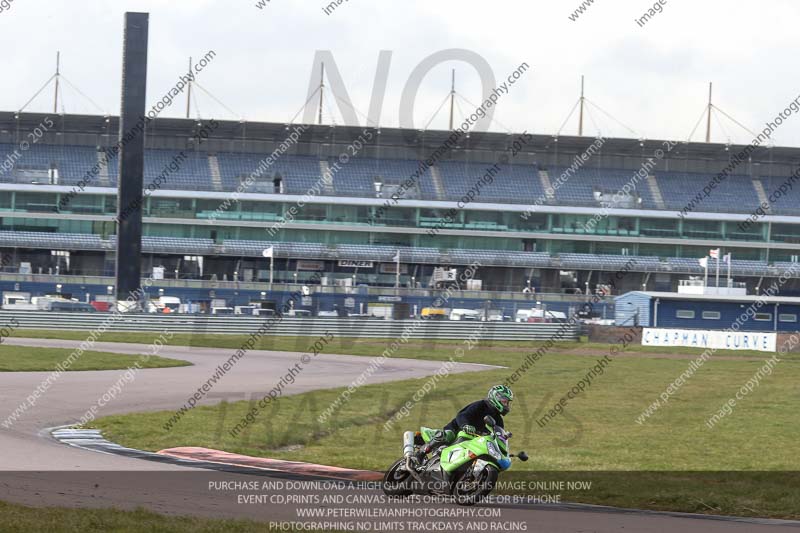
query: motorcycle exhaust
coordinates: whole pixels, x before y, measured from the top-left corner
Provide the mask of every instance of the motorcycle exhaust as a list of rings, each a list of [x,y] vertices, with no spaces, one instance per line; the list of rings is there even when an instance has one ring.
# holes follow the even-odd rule
[[[410,457],[413,455],[415,446],[414,447],[414,442],[415,434],[411,431],[406,431],[403,436],[403,457]]]
[[[416,470],[413,457],[415,449],[415,433],[411,431],[406,431],[403,436],[403,455],[405,459],[405,467],[408,473],[420,484],[425,485],[423,480]]]

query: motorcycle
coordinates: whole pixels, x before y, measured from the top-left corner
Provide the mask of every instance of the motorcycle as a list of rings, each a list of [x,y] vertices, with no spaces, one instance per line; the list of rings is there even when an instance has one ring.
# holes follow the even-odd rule
[[[409,431],[404,433],[403,456],[388,469],[383,478],[383,491],[387,496],[404,497],[413,494],[452,496],[458,504],[467,506],[477,504],[493,490],[500,472],[510,468],[512,456],[527,462],[528,456],[524,451],[514,454],[509,453],[508,441],[513,435],[497,425],[492,416],[485,416],[484,422],[489,433],[485,435],[474,435],[460,430],[453,444],[441,447],[420,463],[417,457],[422,446],[431,441],[437,430],[423,427],[416,433]]]

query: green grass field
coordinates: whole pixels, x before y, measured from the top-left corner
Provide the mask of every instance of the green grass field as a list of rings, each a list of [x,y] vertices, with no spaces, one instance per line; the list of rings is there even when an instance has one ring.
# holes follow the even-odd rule
[[[216,520],[187,517],[168,517],[141,509],[130,511],[111,509],[74,509],[50,507],[36,508],[11,504],[0,501],[0,531],[7,533],[28,533],[33,531],[52,533],[108,533],[138,533],[144,531],[156,533],[276,533],[282,530],[271,528],[263,523],[241,520]]]
[[[516,400],[506,426],[513,431],[512,448],[527,450],[532,460],[514,465],[515,472],[585,472],[602,479],[605,471],[630,472],[634,479],[622,486],[615,480],[592,492],[576,494],[573,501],[633,507],[751,516],[800,518],[800,491],[788,488],[778,472],[800,470],[800,459],[796,452],[800,431],[796,419],[796,407],[800,398],[800,361],[794,356],[785,358],[754,392],[738,403],[733,413],[711,430],[703,424],[764,364],[743,357],[768,358],[764,353],[718,352],[656,414],[640,426],[634,420],[686,368],[690,360],[673,358],[675,354],[698,354],[702,351],[630,348],[608,366],[581,395],[569,402],[562,414],[543,427],[536,423],[609,349],[609,345],[564,342],[547,354],[514,385]],[[410,415],[385,432],[384,426],[429,378],[362,387],[327,421],[321,423],[316,419],[344,389],[319,391],[282,398],[261,412],[255,423],[234,438],[229,433],[251,406],[247,400],[192,409],[169,433],[162,427],[173,411],[106,417],[94,423],[109,439],[127,446],[153,451],[178,446],[202,446],[244,454],[382,471],[400,454],[402,432],[423,425],[438,427],[447,422],[461,406],[484,396],[490,386],[503,381],[538,343],[496,343],[467,351],[461,361],[505,366],[510,369],[447,376],[410,410]],[[409,343],[399,349],[395,357],[447,360],[461,342]],[[326,347],[327,352],[375,356],[386,347],[385,341],[337,339]],[[270,349],[305,349],[309,339],[269,339]],[[193,345],[213,344],[225,348],[238,346],[236,339],[224,337],[203,338],[191,337]],[[747,480],[731,481],[725,472],[749,472]],[[690,481],[697,471],[706,472],[703,481]],[[759,477],[757,470],[774,472]]]
[[[0,372],[54,371],[59,363],[63,363],[72,353],[72,349],[26,347],[6,345],[0,345]],[[81,354],[66,371],[113,370],[129,368],[137,362],[144,368],[160,368],[186,366],[191,364],[185,361],[154,356],[145,359],[138,355],[132,355],[93,351],[86,351]]]
[[[324,353],[378,356],[394,339],[353,338],[335,337],[324,349]],[[170,338],[169,345],[220,348],[236,350],[248,339],[248,335],[226,334],[211,335],[176,333]],[[394,357],[445,360],[451,356],[454,349],[463,344],[456,340],[413,341],[399,350]],[[264,336],[259,339],[253,349],[306,352],[315,339],[311,337],[294,337]],[[45,339],[86,340],[86,331],[16,329],[10,336]],[[587,343],[583,338],[581,342],[561,341],[552,349],[552,353],[569,354],[581,353],[589,351],[604,354],[608,352],[609,344]],[[540,343],[521,341],[495,341],[482,343],[482,350],[503,351],[509,354],[517,353],[521,356],[537,348]],[[105,332],[99,340],[103,342],[144,343],[152,341],[156,334],[152,332]],[[669,347],[636,346],[635,354],[653,354],[700,355],[704,350]],[[764,352],[744,351],[720,351],[717,355],[737,358],[764,357]],[[481,354],[474,351],[467,354],[463,362],[483,362]],[[800,353],[787,354],[787,359],[800,360]]]

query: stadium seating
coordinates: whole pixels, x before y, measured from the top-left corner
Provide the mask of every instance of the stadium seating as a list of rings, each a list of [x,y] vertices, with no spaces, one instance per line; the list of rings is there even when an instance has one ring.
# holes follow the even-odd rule
[[[774,201],[770,204],[771,206],[770,214],[781,215],[797,215],[800,204],[800,184],[793,182],[791,188],[784,186],[784,189],[777,194]],[[768,199],[773,194],[787,181],[788,176],[782,176],[778,177],[761,177],[760,179]]]
[[[646,268],[648,271],[660,269],[661,263],[658,257],[638,256],[606,255],[567,253],[562,253],[559,257],[561,258],[561,265],[566,268],[584,269],[588,265],[596,265],[596,268],[604,270],[619,270],[632,267],[639,269]]]
[[[210,239],[164,237],[142,236],[142,247],[144,252],[151,253],[160,253],[173,254],[175,253],[197,255],[211,255],[214,251],[214,242]],[[117,239],[115,234],[109,237],[110,247],[115,248]]]
[[[432,182],[430,171],[426,170],[417,177],[416,173],[419,169],[419,162],[411,160],[383,159],[351,158],[345,164],[334,157],[326,161],[330,172],[330,179],[337,195],[342,196],[374,197],[378,194],[374,186],[377,180],[385,186],[384,192],[411,179],[414,184],[404,192],[404,198],[416,198],[421,195],[424,199],[440,199]]]
[[[573,173],[567,173],[567,167],[549,167],[548,172],[551,183],[561,182],[555,190],[555,197],[558,204],[584,206],[597,206],[598,202],[594,197],[594,192],[599,191],[612,196],[629,184],[630,194],[635,195],[642,199],[642,203],[638,207],[649,209],[656,209],[657,207],[645,179],[635,177],[634,171],[628,170],[613,170],[584,167]]]
[[[284,155],[274,160],[271,165],[267,165],[265,159],[271,154],[250,154],[222,152],[217,154],[223,190],[233,191],[240,187],[241,183],[260,168],[267,167],[257,177],[252,186],[244,190],[244,192],[274,192],[274,178],[280,176],[283,183],[283,191],[287,194],[304,194],[310,189],[319,184],[322,176],[319,160],[315,157],[305,156]]]
[[[165,150],[148,150],[146,153],[144,179],[145,186],[161,177],[161,189],[194,190],[213,190],[208,154],[202,153],[198,154],[190,151],[181,153],[177,151]]]
[[[750,212],[760,203],[757,193],[749,176],[733,175],[719,183],[713,190],[694,210],[699,211],[722,212]],[[681,210],[698,194],[714,175],[710,174],[670,172],[658,172],[656,175],[666,207],[670,209]]]
[[[482,266],[530,268],[584,269],[591,264],[594,270],[613,272],[623,270],[700,275],[704,272],[696,258],[661,258],[650,256],[631,256],[566,253],[551,256],[549,253],[493,250],[466,250],[386,246],[382,245],[330,245],[313,243],[228,240],[219,245],[208,239],[143,236],[143,252],[147,253],[236,256],[241,257],[261,257],[264,249],[273,246],[277,257],[288,257],[300,259],[368,261],[392,263],[399,249],[402,262],[441,265],[467,265],[477,261]],[[116,247],[116,236],[112,234],[107,241],[96,235],[79,234],[0,231],[0,247],[36,248],[56,250],[108,250]],[[782,262],[771,264],[760,261],[734,259],[732,263],[732,276],[747,276],[778,275],[792,267],[792,263]],[[721,264],[721,274],[727,275],[727,265]],[[715,265],[711,262],[709,272],[714,271]],[[800,277],[795,273],[790,277]]]
[[[375,182],[379,180],[389,189],[411,178],[420,166],[416,160],[353,158],[346,162],[313,156],[287,154],[276,158],[244,192],[275,193],[275,178],[280,177],[281,183],[277,191],[287,194],[304,194],[314,188],[318,194],[358,197],[376,197]],[[161,189],[209,191],[235,191],[247,177],[265,165],[265,159],[271,154],[222,152],[216,154],[188,151],[185,158],[168,176]],[[18,158],[13,169],[0,173],[0,182],[48,184],[48,170],[57,168],[60,185],[74,185],[96,165],[102,154],[97,147],[35,144]],[[485,163],[444,161],[423,173],[416,180],[417,186],[406,194],[406,198],[457,201],[482,178],[490,165]],[[547,203],[556,205],[598,207],[597,191],[611,196],[632,181],[633,170],[597,169],[586,166],[563,180]],[[663,206],[658,202],[646,179],[638,180],[633,193],[642,200],[629,208],[682,210],[712,177],[712,173],[694,173],[671,171],[654,171]],[[785,181],[785,177],[755,177],[734,174],[722,182],[693,210],[699,212],[731,212],[750,213],[761,201],[756,186],[759,181],[768,196]],[[491,184],[484,184],[474,201],[529,204],[546,197],[536,164],[511,164],[503,165]],[[146,152],[144,180],[146,186],[163,173],[180,151],[149,148]],[[795,187],[773,206],[773,214],[800,215],[800,187]],[[88,185],[104,187],[117,187],[118,160],[114,159]],[[553,166],[546,169],[551,183],[556,183],[567,167]],[[0,144],[0,162],[15,150],[16,145]],[[215,174],[214,158],[218,162],[219,175]],[[326,168],[330,173],[329,179],[322,179]]]
[[[578,206],[597,206],[598,202],[593,195],[597,191],[612,195],[634,181],[633,191],[642,200],[638,207],[645,209],[660,209],[646,180],[634,178],[634,172],[630,170],[617,170],[590,168],[584,167],[565,178],[555,192],[556,204]],[[757,206],[760,201],[750,176],[734,175],[718,184],[710,195],[704,198],[694,211],[723,212],[749,212]],[[654,171],[654,175],[666,209],[679,211],[685,207],[703,188],[713,176],[712,174],[663,171]],[[548,171],[550,180],[554,183],[567,171],[567,167],[550,167]],[[783,182],[782,178],[774,181],[776,186]],[[765,189],[769,189],[769,185],[765,184]]]
[[[15,172],[9,171],[2,174],[2,182],[37,183],[45,184],[49,183],[48,174],[49,169],[58,169],[59,184],[66,185],[74,185],[98,162],[98,153],[95,147],[79,146],[53,145],[33,144],[26,152],[19,151],[17,146],[6,144],[0,144],[0,161],[5,161],[8,156],[17,150],[20,155],[16,157]],[[89,184],[95,186],[100,185],[99,180]]]
[[[476,188],[475,202],[492,202],[533,203],[544,193],[538,173],[539,169],[534,165],[499,165],[500,171],[483,181],[478,190],[476,184],[481,182],[491,165],[485,163],[443,162],[438,165],[439,172],[442,177],[446,195],[445,200],[458,201],[471,189]]]
[[[98,250],[102,249],[102,243],[100,237],[96,235],[86,234],[54,233],[13,231],[0,231],[0,246],[9,247],[30,248],[34,249],[38,248],[54,250],[68,250],[72,249],[89,250]]]

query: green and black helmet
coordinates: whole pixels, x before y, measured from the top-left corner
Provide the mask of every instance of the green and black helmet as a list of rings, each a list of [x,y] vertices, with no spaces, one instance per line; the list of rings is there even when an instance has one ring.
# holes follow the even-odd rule
[[[498,385],[491,388],[488,393],[487,398],[488,402],[502,415],[506,415],[510,410],[514,395],[510,388],[504,385]]]

